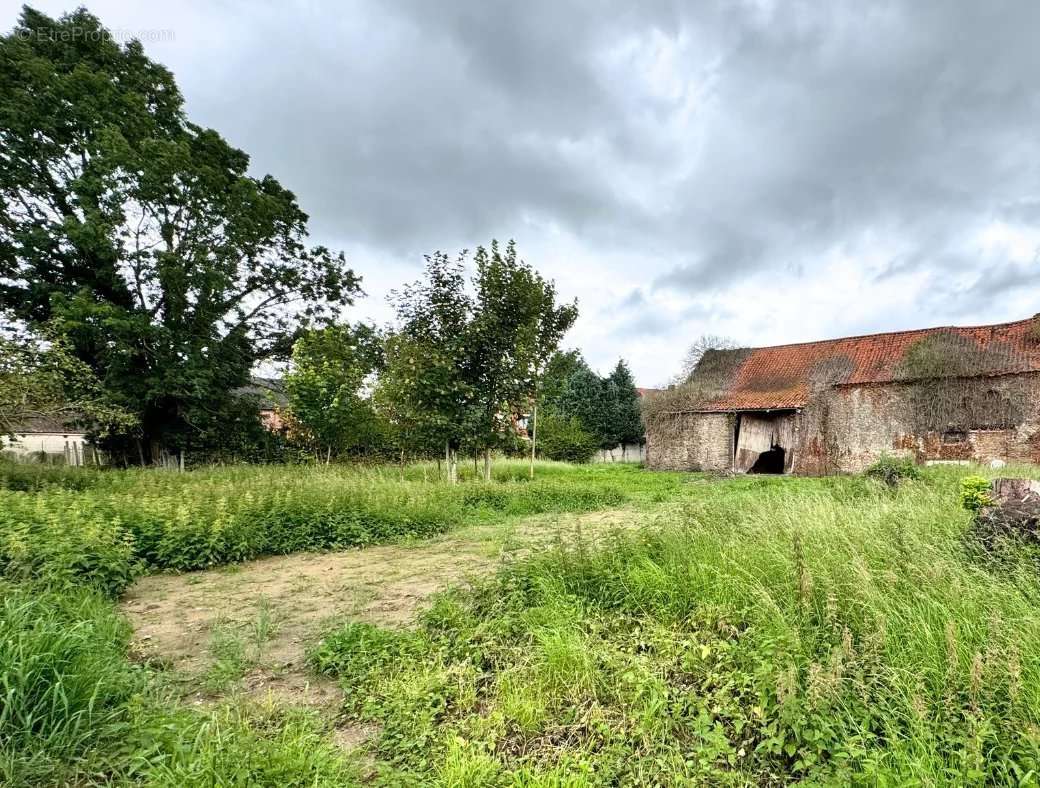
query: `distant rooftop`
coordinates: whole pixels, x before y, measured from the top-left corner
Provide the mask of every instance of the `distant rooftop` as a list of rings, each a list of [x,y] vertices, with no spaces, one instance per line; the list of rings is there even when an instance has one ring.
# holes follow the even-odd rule
[[[283,382],[280,378],[271,378],[256,376],[252,376],[249,384],[236,390],[240,396],[254,396],[259,398],[262,404],[270,403],[278,407],[283,407],[287,405],[288,401]]]

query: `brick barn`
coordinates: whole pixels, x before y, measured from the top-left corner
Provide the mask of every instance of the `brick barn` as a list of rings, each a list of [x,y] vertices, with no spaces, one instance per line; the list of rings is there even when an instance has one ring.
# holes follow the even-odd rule
[[[913,457],[917,461],[1040,462],[1040,318],[990,326],[934,328],[760,348],[706,351],[687,384],[660,393],[647,413],[647,466],[658,469],[814,474],[861,471],[884,455]]]

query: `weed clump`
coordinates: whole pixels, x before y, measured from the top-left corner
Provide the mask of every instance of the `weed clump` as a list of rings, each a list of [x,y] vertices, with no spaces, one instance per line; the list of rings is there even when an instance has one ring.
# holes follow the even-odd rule
[[[989,506],[993,503],[990,493],[990,480],[980,476],[968,476],[961,480],[960,487],[960,494],[962,506],[969,511],[977,513],[982,509]]]
[[[916,480],[921,478],[920,470],[911,458],[899,458],[885,455],[865,471],[867,476],[881,481],[891,487],[898,486],[903,480]]]

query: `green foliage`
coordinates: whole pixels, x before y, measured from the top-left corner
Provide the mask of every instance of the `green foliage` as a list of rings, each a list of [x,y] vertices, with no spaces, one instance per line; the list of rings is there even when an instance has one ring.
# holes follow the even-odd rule
[[[596,440],[598,448],[612,448],[617,445],[617,432],[613,424],[610,392],[606,383],[590,368],[584,364],[570,376],[560,398],[558,412],[566,418],[576,418],[584,432]]]
[[[129,626],[102,597],[79,590],[63,594],[34,587],[18,588],[0,582],[0,665],[4,702],[0,706],[0,782],[11,785],[20,770],[26,784],[30,775],[43,784],[56,776],[50,770],[85,757],[104,740],[127,735],[126,708],[132,697],[143,688],[142,676],[129,665],[124,656],[130,634]]]
[[[475,443],[480,448],[497,447],[503,434],[511,430],[511,425],[503,424],[502,415],[525,411],[534,396],[541,372],[564,335],[578,318],[577,302],[556,306],[556,287],[518,257],[514,241],[510,241],[502,251],[493,239],[489,250],[478,246],[474,257],[477,273],[473,283],[475,294],[472,319],[466,333],[475,398]]]
[[[623,443],[640,443],[644,437],[639,398],[630,370],[622,358],[608,377],[602,379],[578,355],[575,359],[565,358],[557,360],[553,369],[554,375],[570,369],[567,379],[554,381],[553,396],[547,403],[547,410],[565,419],[576,419],[584,433],[594,439],[597,448],[612,449]]]
[[[972,512],[977,512],[981,509],[993,503],[990,493],[991,485],[988,479],[978,476],[969,476],[962,479],[960,485],[961,502],[963,507]]]
[[[382,338],[375,328],[361,324],[355,326],[337,325],[309,332],[296,341],[293,350],[292,368],[284,380],[293,425],[312,449],[325,457],[379,450],[383,431],[370,399],[363,390],[365,384],[382,364],[383,356]]]
[[[587,366],[580,352],[575,349],[567,351],[558,351],[552,355],[547,363],[539,385],[539,406],[546,411],[555,411],[560,409],[560,400],[571,376],[579,369]]]
[[[117,594],[127,587],[140,568],[133,536],[111,509],[89,494],[55,490],[29,496],[23,493],[0,491],[0,573],[9,578],[42,583],[52,588],[67,588],[88,585],[110,594]]]
[[[509,448],[515,436],[510,416],[528,409],[546,363],[577,316],[576,304],[556,305],[556,288],[518,257],[513,241],[502,251],[494,240],[489,250],[479,246],[473,258],[477,273],[468,287],[464,275],[465,251],[454,262],[441,252],[428,257],[424,279],[392,294],[400,325],[389,347],[387,368],[377,396],[402,440],[428,456],[441,448],[448,459],[450,479],[454,477],[455,453],[465,444],[484,452],[489,462],[491,448]]]
[[[567,417],[550,412],[538,417],[538,450],[540,455],[551,460],[578,463],[588,463],[599,448],[600,442],[584,430],[580,421],[575,417]]]
[[[73,490],[84,490],[92,486],[100,479],[98,470],[88,466],[53,465],[41,463],[31,463],[5,459],[0,455],[0,490],[11,490],[27,492],[36,492],[48,487],[55,487]]]
[[[4,206],[0,235],[0,307],[35,329],[51,325],[67,337],[74,356],[89,365],[116,402],[137,416],[146,442],[176,449],[194,446],[213,414],[224,412],[256,361],[285,355],[298,328],[329,320],[359,293],[358,281],[341,254],[306,246],[307,219],[293,195],[270,176],[251,177],[248,156],[228,144],[217,132],[189,123],[173,74],[145,56],[139,41],[123,45],[83,8],[55,20],[27,7],[13,30],[0,41],[0,202]]]
[[[348,677],[358,685],[364,684],[365,679],[378,672],[390,669],[394,662],[408,655],[418,654],[416,637],[410,632],[385,630],[370,624],[359,622],[351,622],[334,632],[325,636],[319,645],[308,656],[309,662],[320,675]]]
[[[467,405],[470,395],[469,386],[460,375],[461,351],[449,329],[445,328],[425,337],[402,333],[389,337],[387,344],[387,364],[380,377],[375,395],[376,408],[389,425],[393,439],[400,451],[420,456],[436,455],[449,447],[452,461],[466,434]]]
[[[646,438],[641,416],[640,398],[636,388],[634,379],[624,359],[620,359],[608,379],[612,386],[614,400],[612,409],[615,428],[620,444],[640,444]]]
[[[618,506],[627,501],[627,496],[623,490],[611,483],[595,483],[590,479],[578,484],[568,484],[554,479],[533,481],[520,484],[505,484],[496,486],[475,485],[462,490],[462,499],[464,506],[476,510],[488,510],[512,516],[530,515],[546,512],[580,512]]]
[[[114,404],[101,386],[92,369],[70,353],[67,341],[58,335],[48,337],[46,332],[42,338],[22,334],[8,335],[0,334],[0,436],[10,434],[34,422],[66,424],[88,428],[101,436],[113,431],[126,432],[135,428],[136,420],[130,413]]]
[[[869,477],[877,479],[890,486],[897,486],[902,480],[914,480],[919,479],[921,475],[920,470],[912,458],[904,457],[895,457],[884,455],[866,470],[865,474]]]
[[[961,547],[969,518],[957,501],[958,476],[950,469],[927,469],[920,483],[889,491],[856,478],[776,480],[743,478],[697,485],[682,510],[663,510],[659,527],[614,535],[603,544],[566,544],[511,565],[478,587],[440,597],[411,634],[351,627],[334,633],[319,647],[325,672],[341,675],[348,713],[381,726],[375,753],[396,768],[395,779],[426,784],[711,784],[882,784],[988,785],[1028,783],[1040,764],[1040,744],[1021,733],[1040,710],[1040,696],[1030,690],[1040,679],[1040,621],[1033,577],[993,576],[978,568]]]

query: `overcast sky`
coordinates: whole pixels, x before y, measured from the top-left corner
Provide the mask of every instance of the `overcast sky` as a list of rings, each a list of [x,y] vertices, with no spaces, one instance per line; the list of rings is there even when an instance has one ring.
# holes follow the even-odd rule
[[[685,345],[706,332],[760,345],[933,325],[1001,322],[1040,312],[1040,2],[1017,2],[632,2],[385,0],[264,4],[232,1],[132,4],[97,0],[86,4],[118,36],[140,35],[150,56],[173,69],[193,121],[213,127],[252,156],[255,174],[271,173],[295,192],[311,219],[312,239],[345,251],[370,295],[350,310],[349,317],[387,321],[386,291],[417,276],[425,253],[515,237],[522,256],[580,302],[581,318],[566,340],[604,373],[623,355],[642,386],[663,383],[677,368]],[[2,27],[13,26],[21,5],[2,0]],[[73,6],[48,0],[34,5],[55,15]]]

